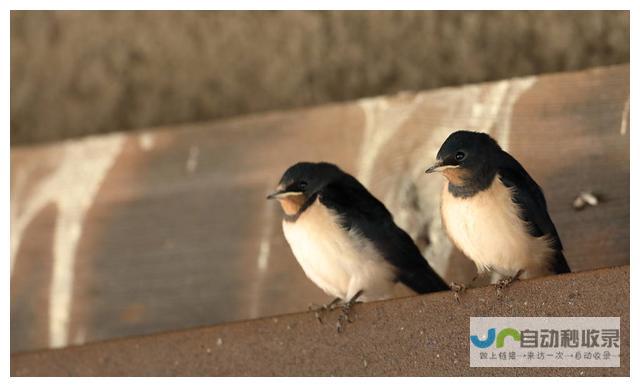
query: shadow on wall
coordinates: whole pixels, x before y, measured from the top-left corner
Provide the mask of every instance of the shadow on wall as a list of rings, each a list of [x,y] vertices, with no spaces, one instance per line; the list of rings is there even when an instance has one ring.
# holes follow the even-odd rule
[[[11,145],[23,144],[105,132],[211,119],[274,109],[284,109],[408,90],[417,90],[538,73],[570,70],[629,61],[629,12],[241,12],[11,12]]]

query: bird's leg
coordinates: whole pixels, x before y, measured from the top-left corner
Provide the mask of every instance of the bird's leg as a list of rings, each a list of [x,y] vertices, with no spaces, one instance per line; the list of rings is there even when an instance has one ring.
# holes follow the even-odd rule
[[[363,290],[359,290],[355,295],[341,306],[342,310],[337,322],[336,326],[338,333],[342,332],[344,328],[343,324],[346,322],[350,323],[352,322],[351,317],[351,308],[357,303],[358,303],[357,299],[363,294]]]
[[[519,278],[523,271],[521,268],[514,276],[513,276],[502,279],[496,282],[495,286],[496,288],[497,293],[500,294],[500,291],[504,289]]]
[[[477,273],[469,283],[468,285],[462,284],[463,283],[452,282],[449,284],[450,288],[454,293],[454,297],[457,302],[460,303],[460,294],[466,291],[467,288],[471,287],[471,285],[475,282],[479,275]]]
[[[312,304],[308,307],[310,311],[314,311],[315,315],[315,317],[321,324],[323,323],[322,316],[325,312],[330,311],[336,308],[337,305],[341,299],[339,298],[334,298],[330,303],[322,305],[317,306],[319,305]]]

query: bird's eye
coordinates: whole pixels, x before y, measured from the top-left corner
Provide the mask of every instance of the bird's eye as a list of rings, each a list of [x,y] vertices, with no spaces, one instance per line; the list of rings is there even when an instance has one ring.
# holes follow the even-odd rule
[[[466,156],[467,155],[463,152],[460,151],[456,153],[455,158],[458,162],[463,160]]]
[[[301,190],[304,190],[307,186],[307,182],[305,181],[300,181],[298,185]]]

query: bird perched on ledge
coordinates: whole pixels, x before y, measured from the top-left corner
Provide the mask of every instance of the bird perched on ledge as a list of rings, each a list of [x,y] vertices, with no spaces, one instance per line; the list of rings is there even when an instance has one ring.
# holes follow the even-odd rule
[[[545,199],[542,190],[519,163],[505,151],[488,134],[458,130],[447,138],[438,152],[435,164],[427,169],[426,173],[441,172],[448,181],[442,192],[441,213],[444,227],[453,243],[476,264],[479,273],[491,270],[505,277],[497,283],[498,288],[505,287],[517,278],[530,278],[552,273],[568,273],[570,269],[562,252],[563,247],[555,227],[548,213]]]
[[[338,321],[339,332],[353,304],[358,300],[376,300],[391,297],[395,283],[399,281],[418,293],[426,293],[450,289],[447,285],[432,269],[408,234],[396,225],[390,212],[360,182],[334,165],[327,163],[300,162],[292,166],[283,174],[276,191],[267,197],[278,200],[284,212],[283,231],[292,251],[308,278],[325,292],[336,299],[326,307],[332,307],[343,300],[343,313]]]

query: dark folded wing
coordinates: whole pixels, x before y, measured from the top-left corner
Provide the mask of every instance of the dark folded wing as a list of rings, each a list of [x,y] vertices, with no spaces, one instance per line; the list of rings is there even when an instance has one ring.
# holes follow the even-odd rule
[[[521,209],[521,218],[530,225],[529,233],[536,237],[547,235],[552,239],[552,246],[556,253],[554,260],[554,271],[558,273],[569,272],[570,270],[565,258],[562,253],[563,247],[557,231],[548,213],[546,201],[542,190],[521,165],[512,157],[505,152],[503,159],[498,172],[501,180],[505,186],[510,187],[513,191],[513,200]]]
[[[335,211],[341,216],[342,226],[348,230],[354,229],[372,242],[384,258],[396,268],[397,279],[417,292],[422,293],[448,289],[448,287],[429,265],[409,235],[396,225],[391,214],[382,203],[371,194],[356,179],[349,175],[346,175],[334,182],[327,185],[319,195],[321,203]]]

